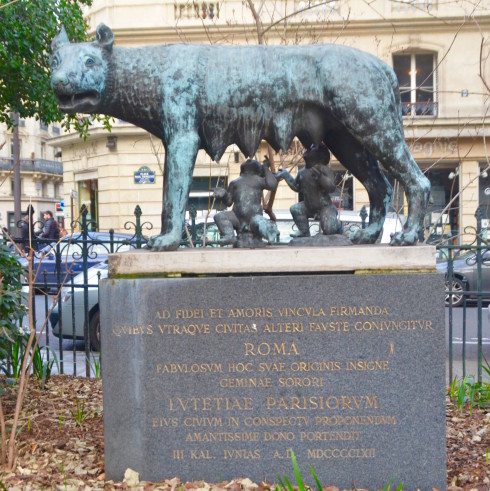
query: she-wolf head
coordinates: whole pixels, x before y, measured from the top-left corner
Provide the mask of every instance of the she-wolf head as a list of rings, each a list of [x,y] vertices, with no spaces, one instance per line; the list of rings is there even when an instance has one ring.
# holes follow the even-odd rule
[[[103,24],[99,24],[96,30],[97,37],[93,43],[70,43],[64,28],[64,26],[52,42],[51,73],[51,87],[58,100],[60,111],[67,113],[76,113],[80,112],[91,113],[97,112],[107,86],[108,78],[108,59],[111,54],[114,40],[114,35],[111,29]]]

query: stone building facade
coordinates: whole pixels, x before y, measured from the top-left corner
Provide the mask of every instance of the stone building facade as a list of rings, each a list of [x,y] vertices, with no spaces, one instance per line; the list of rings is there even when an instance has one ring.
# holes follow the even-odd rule
[[[303,1],[291,0],[255,2],[228,0],[218,2],[178,0],[95,0],[87,15],[92,32],[101,21],[112,27],[119,46],[137,46],[166,43],[269,44],[292,44],[333,43],[349,45],[376,55],[394,68],[401,86],[406,139],[418,164],[432,182],[431,204],[426,217],[426,236],[458,235],[464,243],[464,230],[475,225],[475,211],[482,206],[486,217],[490,219],[490,179],[488,138],[490,102],[490,35],[490,7],[486,1],[476,5],[464,0],[449,3],[436,0],[377,0],[367,3],[361,0]],[[100,228],[122,230],[126,221],[133,220],[134,207],[139,204],[146,219],[158,230],[160,221],[164,155],[161,142],[140,129],[121,121],[115,121],[111,134],[96,125],[85,142],[76,135],[63,135],[51,141],[63,151],[65,203],[72,201],[74,211],[82,204],[89,206],[90,216]],[[203,153],[198,156],[190,202],[203,211],[211,205],[209,190],[237,176],[243,155],[232,145],[218,165]],[[334,161],[332,165],[337,172],[338,190],[334,197],[339,206],[358,210],[369,201],[364,188]],[[290,153],[274,155],[274,165],[295,168],[302,163],[300,145],[294,142]],[[297,197],[281,184],[274,203],[275,210],[287,210]],[[403,191],[393,182],[396,191],[392,209],[406,213]],[[263,6],[255,18],[249,3]],[[264,144],[256,157],[260,160],[269,152]],[[70,218],[70,207],[65,207],[66,219]]]
[[[60,148],[47,143],[62,133],[60,124],[46,125],[40,121],[33,118],[19,120],[21,192],[21,209],[24,214],[29,204],[33,206],[35,211],[34,220],[41,220],[43,211],[50,210],[63,221],[63,215],[59,206],[63,198],[63,168]],[[0,226],[8,229],[11,234],[15,234],[13,175],[12,169],[14,161],[13,140],[13,132],[1,123],[0,128]]]

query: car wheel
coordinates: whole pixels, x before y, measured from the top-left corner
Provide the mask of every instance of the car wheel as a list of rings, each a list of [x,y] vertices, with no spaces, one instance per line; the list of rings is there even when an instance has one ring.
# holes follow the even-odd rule
[[[452,287],[452,295],[449,294],[450,289],[449,286],[449,281],[446,280],[445,286],[446,290],[445,295],[445,305],[449,306],[451,302],[453,307],[458,307],[463,303],[464,297],[464,289],[463,282],[457,278],[453,278]]]
[[[98,308],[91,316],[89,321],[90,339],[90,343],[92,351],[99,352],[100,350],[100,314]]]

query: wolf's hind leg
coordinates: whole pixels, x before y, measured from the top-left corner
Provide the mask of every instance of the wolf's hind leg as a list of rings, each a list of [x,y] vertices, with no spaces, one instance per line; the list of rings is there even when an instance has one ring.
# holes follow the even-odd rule
[[[369,195],[370,205],[369,226],[364,229],[358,229],[352,232],[350,238],[352,242],[360,244],[374,243],[382,232],[384,221],[391,201],[392,191],[391,186],[384,175],[376,159],[349,133],[345,130],[338,130],[329,134],[326,140],[327,145],[345,168],[353,174],[365,187]]]

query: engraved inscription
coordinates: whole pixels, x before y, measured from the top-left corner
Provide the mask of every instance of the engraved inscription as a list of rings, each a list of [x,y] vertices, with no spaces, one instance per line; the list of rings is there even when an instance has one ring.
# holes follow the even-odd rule
[[[298,355],[300,354],[298,349],[295,343],[268,343],[264,342],[259,344],[249,343],[244,343],[245,351],[245,356],[258,356],[281,355],[285,356]]]
[[[308,449],[307,456],[312,459],[368,459],[375,458],[376,454],[375,448],[352,448],[348,449],[344,448],[319,448],[317,449]]]
[[[260,450],[256,449],[255,450],[241,449],[223,449],[224,457],[225,460],[234,459],[238,459],[243,460],[252,459],[252,460],[261,458]]]
[[[174,398],[172,396],[169,400],[169,411],[180,411],[184,412],[191,411],[195,412],[206,411],[214,411],[253,410],[253,406],[252,399],[247,397],[187,397],[189,398],[178,397]]]
[[[153,368],[159,378],[186,381],[190,377],[199,377],[200,383],[206,384],[206,395],[181,392],[169,395],[163,412],[156,409],[150,423],[153,431],[168,432],[182,429],[181,443],[187,447],[172,450],[173,461],[209,461],[219,459],[227,461],[282,460],[291,458],[290,449],[299,444],[306,446],[306,457],[313,461],[376,459],[376,448],[370,444],[372,431],[379,427],[399,425],[397,418],[377,393],[336,391],[336,379],[341,373],[357,377],[383,376],[396,368],[395,339],[390,336],[422,335],[435,329],[428,319],[402,318],[388,306],[378,305],[307,305],[224,307],[218,305],[202,307],[160,308],[153,314],[153,324],[113,326],[112,333],[115,337],[161,336],[168,340],[198,337],[199,341],[209,339],[218,346],[221,338],[236,337],[237,353],[216,358],[219,351],[209,354],[197,351],[195,361],[184,361],[172,356],[171,348]],[[378,351],[374,353],[366,353],[360,340],[379,335]],[[322,343],[326,356],[309,353],[308,343]],[[330,340],[344,340],[349,350],[330,349]]]
[[[276,398],[277,397],[266,397],[266,405],[267,409],[300,410],[339,410],[344,411],[348,410],[352,411],[362,409],[378,409],[378,400],[376,395],[349,396],[345,395],[339,396],[316,396],[302,397],[292,396]]]
[[[166,374],[176,374],[199,373],[223,373],[223,367],[222,363],[194,363],[190,364],[186,363],[170,363],[168,364],[157,364],[156,369],[157,373]]]

